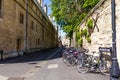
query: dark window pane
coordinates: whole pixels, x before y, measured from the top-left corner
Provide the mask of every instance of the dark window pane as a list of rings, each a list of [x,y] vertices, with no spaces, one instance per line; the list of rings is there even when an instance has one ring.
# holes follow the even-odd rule
[[[19,20],[22,25],[24,22],[24,16],[21,12],[20,14],[20,20]]]

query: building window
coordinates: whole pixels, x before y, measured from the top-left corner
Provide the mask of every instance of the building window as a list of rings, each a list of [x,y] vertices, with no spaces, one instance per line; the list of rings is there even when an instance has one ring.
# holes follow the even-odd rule
[[[34,29],[34,23],[35,22],[31,21],[31,29]]]
[[[2,16],[2,0],[0,0],[0,19]]]
[[[18,38],[16,42],[16,49],[19,50],[21,49],[21,39]]]
[[[40,45],[40,39],[38,39],[38,45]]]
[[[20,14],[20,19],[19,20],[22,25],[24,22],[24,16],[21,12]]]

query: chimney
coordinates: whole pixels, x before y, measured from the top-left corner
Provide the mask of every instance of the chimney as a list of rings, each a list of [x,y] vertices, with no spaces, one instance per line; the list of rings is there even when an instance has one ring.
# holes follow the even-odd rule
[[[44,10],[47,15],[47,11],[48,9],[47,4],[44,5]]]

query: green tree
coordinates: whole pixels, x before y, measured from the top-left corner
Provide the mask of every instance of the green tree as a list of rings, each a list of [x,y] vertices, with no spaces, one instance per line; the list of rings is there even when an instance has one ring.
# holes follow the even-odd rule
[[[91,9],[101,0],[61,0],[63,1],[59,0],[51,0],[52,4],[50,6],[52,10],[52,12],[53,13],[50,15],[55,17],[55,21],[56,21],[59,26],[60,24],[60,26],[70,39],[71,40],[72,38],[73,30],[75,30],[76,26],[78,26],[81,22],[86,16],[87,14],[90,10]]]

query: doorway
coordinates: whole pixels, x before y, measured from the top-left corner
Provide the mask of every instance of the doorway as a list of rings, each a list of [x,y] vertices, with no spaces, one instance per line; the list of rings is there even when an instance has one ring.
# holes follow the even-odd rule
[[[20,55],[19,52],[21,49],[21,39],[18,38],[16,42],[16,49],[18,53],[18,57]]]

